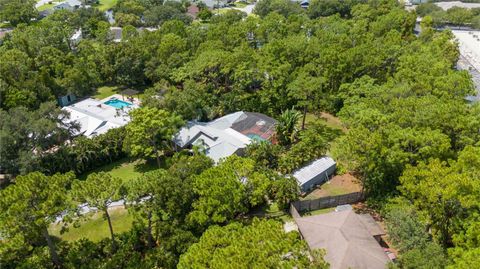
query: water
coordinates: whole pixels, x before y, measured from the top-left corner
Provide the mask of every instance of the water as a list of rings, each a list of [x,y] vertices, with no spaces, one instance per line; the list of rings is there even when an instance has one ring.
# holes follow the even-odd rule
[[[122,109],[120,108],[131,106],[132,104],[121,100],[115,99],[111,100],[109,100],[104,103],[104,104],[109,105],[118,109]]]
[[[260,142],[263,141],[267,141],[267,140],[256,134],[250,133],[248,134],[246,134],[246,136],[253,140]]]

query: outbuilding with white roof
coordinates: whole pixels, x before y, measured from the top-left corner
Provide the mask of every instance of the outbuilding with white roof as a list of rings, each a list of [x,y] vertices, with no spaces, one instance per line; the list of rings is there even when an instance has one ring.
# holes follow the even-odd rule
[[[335,173],[336,167],[336,162],[331,158],[326,156],[316,160],[312,162],[306,166],[294,172],[293,175],[296,179],[300,187],[302,192],[306,192],[313,188],[317,185],[321,184],[325,182]]]

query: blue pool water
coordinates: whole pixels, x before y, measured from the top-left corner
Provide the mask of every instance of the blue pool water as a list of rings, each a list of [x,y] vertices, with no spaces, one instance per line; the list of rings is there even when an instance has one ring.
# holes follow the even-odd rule
[[[248,134],[246,134],[246,136],[252,139],[260,142],[263,141],[267,141],[267,140],[256,134],[250,133]]]
[[[113,99],[105,102],[104,104],[109,105],[116,108],[120,108],[127,107],[132,105],[131,103],[127,102],[117,99]]]

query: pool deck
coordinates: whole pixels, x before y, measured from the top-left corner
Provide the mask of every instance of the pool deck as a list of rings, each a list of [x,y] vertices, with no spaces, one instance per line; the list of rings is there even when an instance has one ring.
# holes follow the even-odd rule
[[[119,94],[115,94],[113,95],[112,95],[100,100],[103,103],[112,99],[115,98],[119,100],[123,100],[123,101],[132,103],[137,106],[140,106],[141,103],[139,99],[137,98],[131,98],[124,96],[123,96]]]

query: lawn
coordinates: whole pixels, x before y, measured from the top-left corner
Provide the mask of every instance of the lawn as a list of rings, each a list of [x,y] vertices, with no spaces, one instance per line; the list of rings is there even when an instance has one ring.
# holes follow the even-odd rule
[[[326,208],[310,211],[306,212],[301,214],[302,217],[306,216],[310,216],[323,214],[333,212],[335,211],[335,207],[331,207],[333,208]]]
[[[243,8],[247,6],[248,4],[244,2],[238,2],[238,1],[234,3],[234,6],[238,8]]]
[[[9,28],[13,26],[8,22],[0,22],[0,28]]]
[[[98,5],[95,6],[101,11],[106,11],[112,8],[116,5],[117,1],[118,0],[100,0]]]
[[[45,4],[37,8],[38,11],[42,11],[46,10],[51,9],[57,4],[52,2],[51,4]]]
[[[118,94],[125,89],[120,87],[120,86],[104,86],[97,88],[96,94],[91,97],[98,99],[103,99],[110,96],[114,94]],[[139,94],[134,96],[134,97],[139,99],[140,101],[143,97],[144,94],[141,90]]]
[[[258,207],[255,209],[251,210],[248,215],[251,217],[266,218],[273,218],[282,220],[284,222],[291,221],[293,218],[285,211],[279,208],[278,204],[274,202],[273,203],[265,205]]]
[[[99,87],[97,90],[97,92],[93,97],[97,99],[103,99],[117,93],[118,87],[116,86],[102,86],[104,87]]]
[[[64,240],[71,241],[77,240],[84,237],[94,241],[98,241],[109,236],[108,224],[106,220],[104,220],[101,213],[95,213],[89,215],[87,219],[82,220],[80,227],[76,228],[71,227],[67,233],[60,234],[61,225],[56,225],[52,224],[50,228],[52,234]],[[112,176],[119,177],[124,183],[139,176],[148,171],[156,169],[156,165],[147,163],[143,160],[134,160],[127,158],[125,158],[120,160],[96,169],[88,173],[79,176],[79,180],[85,180],[90,173],[102,171],[110,173]],[[117,207],[109,210],[111,216],[114,232],[117,233],[128,231],[132,225],[132,216],[129,215],[127,210],[121,207]]]
[[[316,199],[321,197],[334,196],[357,192],[361,191],[361,186],[358,181],[353,175],[346,173],[348,174],[338,175],[334,176],[332,179],[318,187],[306,195],[302,200],[309,200]]]
[[[80,225],[78,228],[70,227],[68,231],[60,235],[61,225],[59,224],[52,224],[50,228],[51,234],[67,241],[74,241],[83,238],[89,239],[95,242],[110,236],[108,225],[108,222],[103,218],[102,213],[97,212],[90,215],[88,219],[82,220]],[[127,231],[131,229],[133,219],[126,209],[121,207],[117,208],[111,209],[109,211],[112,223],[114,233],[119,233]]]
[[[333,129],[342,130],[344,133],[346,130],[339,118],[325,112],[321,112],[319,115],[312,113],[307,113],[305,122],[306,128],[310,124],[314,122],[320,122],[328,127],[332,128]],[[300,129],[303,118],[303,113],[298,122],[298,126]]]
[[[147,163],[143,160],[132,160],[128,158],[125,158],[107,165],[103,166],[83,175],[79,176],[79,179],[84,180],[90,173],[97,172],[109,172],[112,176],[121,178],[125,182],[135,178],[139,176],[148,171],[153,170],[157,168],[157,166],[153,164]]]

